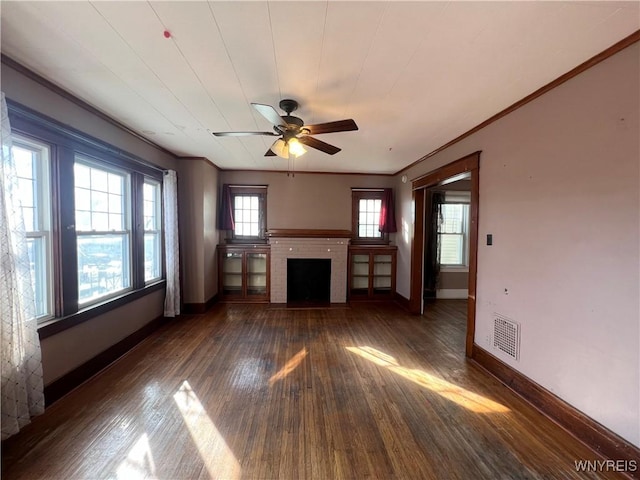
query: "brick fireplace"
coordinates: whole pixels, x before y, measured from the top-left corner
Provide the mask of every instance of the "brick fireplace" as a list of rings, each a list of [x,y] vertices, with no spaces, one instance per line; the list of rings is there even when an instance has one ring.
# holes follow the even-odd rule
[[[271,254],[271,303],[287,303],[287,259],[331,259],[330,303],[347,303],[347,282],[348,248],[351,232],[342,230],[270,230],[269,239]]]

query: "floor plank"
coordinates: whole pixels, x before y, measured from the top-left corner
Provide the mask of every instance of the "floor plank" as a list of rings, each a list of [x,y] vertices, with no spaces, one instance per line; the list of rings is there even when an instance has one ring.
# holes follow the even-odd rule
[[[289,309],[250,305],[217,305],[207,314],[185,316],[161,329],[107,369],[47,409],[44,414],[2,446],[2,479],[209,479],[345,479],[349,478],[414,479],[525,479],[618,478],[612,473],[576,473],[574,461],[599,458],[590,450],[464,357],[466,302],[449,300],[430,305],[423,317],[410,316],[395,306],[379,304],[323,309]]]

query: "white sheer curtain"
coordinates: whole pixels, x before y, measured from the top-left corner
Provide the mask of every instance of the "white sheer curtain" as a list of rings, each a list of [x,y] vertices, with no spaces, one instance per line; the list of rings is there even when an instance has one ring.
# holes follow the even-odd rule
[[[164,308],[164,317],[174,317],[180,314],[179,248],[178,225],[177,188],[177,175],[175,171],[169,170],[164,174],[163,193],[163,215],[165,234],[165,256],[166,278],[166,292]]]
[[[0,93],[1,101],[1,141],[2,156],[0,164],[0,308],[1,330],[1,420],[2,440],[16,433],[24,426],[29,423],[32,416],[40,414],[44,411],[44,403],[41,354],[35,314],[35,303],[23,216],[19,200],[17,179],[15,166],[11,153],[11,132],[4,92]]]

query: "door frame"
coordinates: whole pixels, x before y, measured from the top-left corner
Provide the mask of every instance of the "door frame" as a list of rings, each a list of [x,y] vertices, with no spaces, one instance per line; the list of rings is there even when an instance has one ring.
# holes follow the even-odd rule
[[[412,181],[412,196],[414,207],[414,228],[411,253],[411,274],[409,308],[412,314],[421,314],[423,301],[423,284],[425,221],[424,203],[427,189],[440,184],[444,181],[459,175],[470,173],[471,187],[471,192],[469,238],[469,266],[467,318],[465,353],[468,358],[472,356],[475,328],[477,269],[478,231],[479,189],[479,176],[480,150],[468,155],[417,178]]]

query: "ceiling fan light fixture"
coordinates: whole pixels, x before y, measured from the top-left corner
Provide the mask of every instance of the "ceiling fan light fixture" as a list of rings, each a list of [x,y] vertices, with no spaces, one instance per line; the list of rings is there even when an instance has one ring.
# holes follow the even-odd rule
[[[289,153],[296,157],[296,158],[305,154],[307,151],[303,146],[301,142],[296,138],[292,138],[288,141],[288,145]]]
[[[270,149],[274,153],[281,158],[288,159],[292,156],[297,158],[298,157],[305,154],[307,150],[303,146],[301,142],[296,138],[292,138],[287,141],[281,138],[274,142]]]
[[[281,138],[276,140],[271,147],[271,151],[281,158],[289,159],[289,148],[286,142]]]

